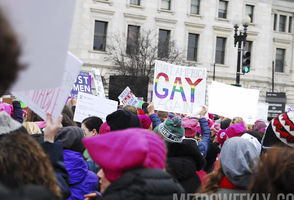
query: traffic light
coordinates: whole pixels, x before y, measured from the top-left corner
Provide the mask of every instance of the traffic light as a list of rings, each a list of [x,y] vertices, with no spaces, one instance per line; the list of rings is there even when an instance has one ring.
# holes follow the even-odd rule
[[[250,59],[251,53],[248,51],[244,50],[243,52],[242,59],[242,73],[246,73],[250,72]]]

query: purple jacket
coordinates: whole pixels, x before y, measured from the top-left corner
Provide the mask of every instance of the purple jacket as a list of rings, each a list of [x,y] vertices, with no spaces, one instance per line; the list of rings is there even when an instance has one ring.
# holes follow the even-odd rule
[[[98,183],[98,178],[95,173],[92,172],[88,170],[88,166],[83,157],[81,153],[65,149],[64,150],[64,161],[65,167],[68,172],[70,179],[70,186],[71,196],[67,199],[70,200],[79,200],[84,199],[84,195],[93,192],[97,191]]]

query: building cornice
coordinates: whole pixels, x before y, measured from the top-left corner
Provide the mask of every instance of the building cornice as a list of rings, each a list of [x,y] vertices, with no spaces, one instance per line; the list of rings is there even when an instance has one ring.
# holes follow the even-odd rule
[[[230,32],[230,34],[233,30],[233,28],[229,28],[220,26],[213,26],[213,29],[216,31],[226,32]]]
[[[100,9],[94,8],[90,8],[90,11],[93,13],[97,13],[107,15],[114,15],[115,12],[113,11]]]
[[[193,23],[189,22],[185,22],[185,24],[188,28],[189,27],[200,29],[204,29],[205,27],[205,25],[203,24]]]
[[[164,18],[155,17],[155,21],[158,22],[164,23],[175,24],[177,23],[177,20],[166,19]]]
[[[273,40],[275,43],[286,44],[288,45],[291,44],[292,41],[287,39],[273,38]]]
[[[129,13],[124,13],[124,17],[127,18],[135,19],[140,20],[146,20],[147,17],[142,15],[138,15]]]

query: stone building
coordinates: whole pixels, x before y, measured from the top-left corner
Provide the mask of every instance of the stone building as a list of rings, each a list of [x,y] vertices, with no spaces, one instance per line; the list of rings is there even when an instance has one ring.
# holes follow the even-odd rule
[[[208,83],[212,81],[213,71],[215,65],[215,80],[230,84],[235,83],[237,59],[237,49],[234,45],[234,24],[241,24],[246,15],[250,16],[247,39],[249,43],[244,47],[251,52],[250,72],[241,77],[241,85],[246,88],[255,88],[261,91],[260,98],[261,102],[265,101],[265,93],[272,90],[272,70],[273,60],[275,64],[275,92],[286,92],[288,104],[294,104],[294,99],[293,46],[293,23],[294,1],[290,0],[77,0],[76,12],[71,35],[70,50],[84,62],[83,70],[88,71],[92,68],[99,68],[107,83],[109,76],[116,73],[114,64],[104,59],[109,55],[107,49],[113,35],[118,34],[127,41],[128,32],[147,30],[152,30],[156,32],[158,37],[167,37],[175,41],[177,48],[181,51],[190,66],[205,67],[208,71]],[[105,83],[106,94],[108,87]]]

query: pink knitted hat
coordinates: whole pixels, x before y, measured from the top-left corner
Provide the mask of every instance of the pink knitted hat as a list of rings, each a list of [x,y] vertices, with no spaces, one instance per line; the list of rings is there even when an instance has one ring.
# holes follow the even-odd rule
[[[220,124],[218,123],[214,123],[210,129],[210,130],[215,132],[216,134],[220,129]]]
[[[166,151],[163,140],[155,133],[144,129],[136,128],[127,129],[110,132],[106,134],[96,136],[83,139],[83,142],[89,153],[92,159],[102,168],[105,175],[107,179],[111,182],[118,179],[124,172],[139,167],[148,168],[165,169]]]
[[[226,130],[221,129],[217,134],[218,141],[221,146],[223,146],[223,145],[227,138],[226,131],[225,133]]]
[[[138,117],[141,122],[142,126],[144,129],[148,129],[150,126],[152,122],[149,116],[143,115],[142,115],[138,116]]]
[[[235,124],[227,128],[226,131],[227,136],[230,138],[234,137],[239,136],[246,131],[245,126],[243,120],[242,122]]]
[[[106,123],[108,122],[104,122],[100,127],[99,132],[99,134],[104,134],[110,132],[110,126]]]
[[[182,125],[185,130],[185,137],[195,137],[197,132],[197,130],[198,120],[194,119],[191,119],[187,117],[183,118],[182,119]]]
[[[7,103],[0,103],[0,111],[4,111],[8,113],[10,115],[12,115],[13,110],[13,106]]]

